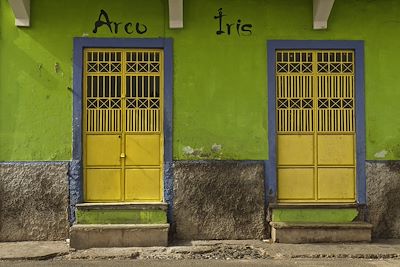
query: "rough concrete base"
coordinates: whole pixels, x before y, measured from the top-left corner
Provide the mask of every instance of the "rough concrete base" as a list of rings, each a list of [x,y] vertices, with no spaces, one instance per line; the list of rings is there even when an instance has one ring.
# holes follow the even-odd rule
[[[312,223],[293,223],[271,222],[271,238],[273,243],[289,243],[293,244],[304,243],[321,243],[344,242],[371,242],[371,231],[372,225],[367,223],[352,223],[330,224],[323,223],[318,224]]]
[[[0,163],[0,241],[52,240],[65,240],[68,236],[68,227],[69,227],[67,210],[68,208],[68,163],[53,162],[25,163],[13,162],[11,163]]]
[[[263,162],[229,161],[180,161],[174,163],[174,218],[176,226],[176,238],[185,240],[208,239],[262,239],[264,235],[264,167]]]
[[[122,224],[104,225],[106,224],[97,225],[91,224],[93,225],[75,225],[70,228],[70,247],[77,249],[83,249],[95,247],[138,247],[161,246],[168,246],[168,236],[169,224]]]
[[[371,161],[366,163],[367,185],[368,209],[369,220],[373,226],[373,238],[400,238],[400,161]]]

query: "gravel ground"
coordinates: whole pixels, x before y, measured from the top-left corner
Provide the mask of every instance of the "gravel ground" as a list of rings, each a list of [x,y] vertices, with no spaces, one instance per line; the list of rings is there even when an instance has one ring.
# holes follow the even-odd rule
[[[55,258],[58,259],[137,259],[141,260],[145,259],[162,260],[200,260],[204,259],[219,260],[256,260],[260,259],[309,258],[348,258],[371,259],[400,259],[400,250],[390,251],[383,253],[372,253],[373,248],[350,251],[344,245],[335,250],[331,251],[324,249],[326,245],[320,246],[321,250],[317,250],[318,246],[303,245],[306,251],[294,251],[292,246],[286,246],[286,251],[282,245],[276,246],[272,245],[260,246],[233,244],[216,243],[211,245],[181,246],[149,248],[101,248],[78,251],[73,251],[69,254]]]

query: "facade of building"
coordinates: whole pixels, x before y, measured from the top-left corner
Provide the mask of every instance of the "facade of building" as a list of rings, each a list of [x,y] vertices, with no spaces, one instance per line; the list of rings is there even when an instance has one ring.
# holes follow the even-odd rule
[[[400,238],[400,108],[400,77],[398,73],[400,38],[400,3],[395,0],[368,1],[350,0],[252,1],[226,0],[211,1],[121,0],[116,1],[66,0],[0,0],[0,241],[67,239],[75,225],[108,224],[163,224],[174,239],[266,239],[287,227],[307,224],[316,226],[340,224],[351,230],[356,221],[372,223],[372,236],[376,238]]]

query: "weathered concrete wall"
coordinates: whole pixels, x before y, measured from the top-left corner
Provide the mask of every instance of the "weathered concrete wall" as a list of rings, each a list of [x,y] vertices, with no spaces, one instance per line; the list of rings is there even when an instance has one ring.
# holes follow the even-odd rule
[[[67,176],[68,168],[68,163],[42,162],[44,163],[0,163],[0,241],[48,240],[61,240],[67,238],[69,225],[67,212],[68,206],[68,180]]]
[[[370,221],[373,225],[373,238],[400,238],[400,161],[371,161],[367,163],[367,187],[369,218]]]
[[[264,234],[264,169],[263,162],[217,161],[177,161],[174,167],[174,217],[176,225],[176,238],[188,240],[203,239],[262,239]]]

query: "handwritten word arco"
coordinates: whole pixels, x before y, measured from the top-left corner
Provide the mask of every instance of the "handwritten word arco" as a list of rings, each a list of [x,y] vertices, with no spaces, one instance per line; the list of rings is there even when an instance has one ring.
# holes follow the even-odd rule
[[[147,26],[138,22],[135,23],[135,27],[134,27],[132,22],[123,23],[121,22],[115,22],[110,20],[108,15],[106,11],[102,9],[100,12],[98,19],[95,23],[93,31],[93,33],[97,33],[99,28],[105,26],[107,26],[111,33],[117,34],[119,32],[120,26],[123,26],[123,30],[128,34],[132,34],[135,32],[138,34],[143,34],[147,32]]]

